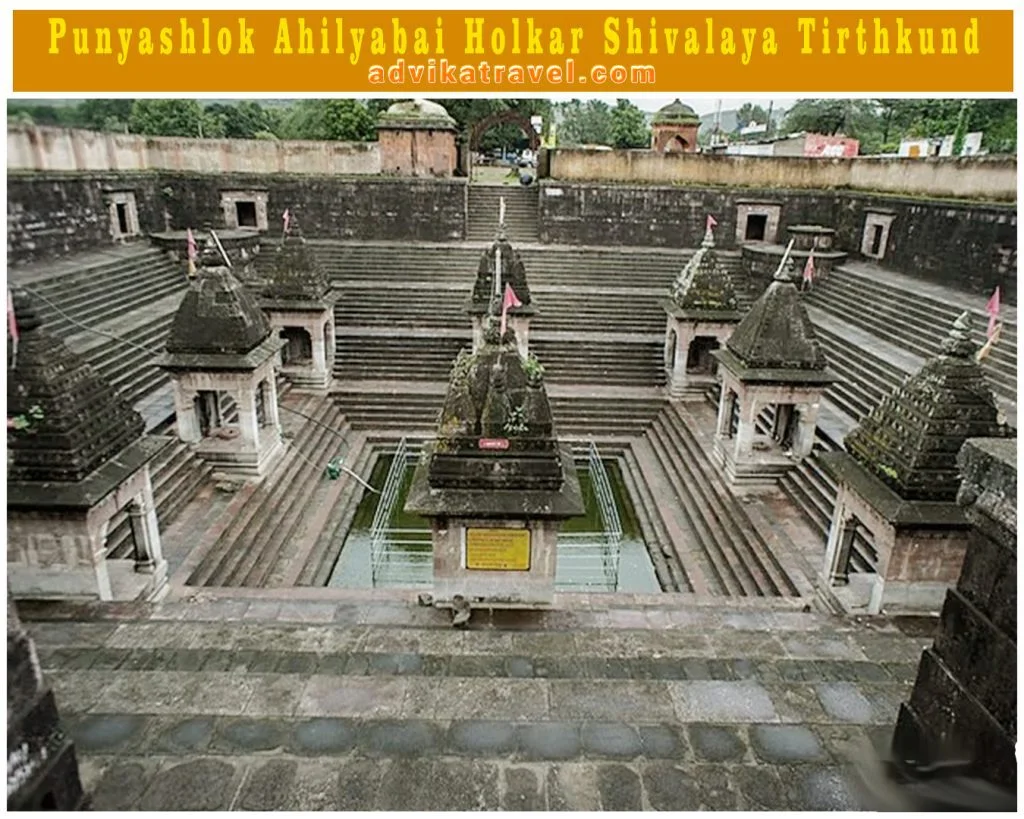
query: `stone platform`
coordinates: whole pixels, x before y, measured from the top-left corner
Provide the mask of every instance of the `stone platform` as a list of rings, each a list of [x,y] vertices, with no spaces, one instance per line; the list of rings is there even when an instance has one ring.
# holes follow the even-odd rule
[[[896,623],[836,619],[779,602],[747,599],[731,607],[701,604],[688,595],[561,595],[550,613],[477,612],[466,632],[451,629],[444,613],[417,606],[407,595],[315,589],[272,592],[256,589],[146,605],[26,607],[23,615],[82,761],[82,777],[97,809],[426,810],[854,809],[868,804],[850,765],[886,747],[901,700],[906,700],[926,637],[910,635]]]

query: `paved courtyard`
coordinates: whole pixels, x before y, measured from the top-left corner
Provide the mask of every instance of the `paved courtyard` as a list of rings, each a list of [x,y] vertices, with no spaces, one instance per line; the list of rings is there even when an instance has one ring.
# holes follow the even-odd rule
[[[852,809],[865,806],[850,765],[885,749],[899,704],[909,693],[922,649],[931,639],[886,621],[850,621],[754,601],[728,608],[685,604],[683,596],[625,599],[621,596],[577,596],[572,609],[543,613],[477,613],[469,631],[452,630],[444,614],[402,599],[296,600],[265,595],[107,608],[56,607],[26,610],[27,625],[80,756],[83,779],[97,809],[428,810]]]

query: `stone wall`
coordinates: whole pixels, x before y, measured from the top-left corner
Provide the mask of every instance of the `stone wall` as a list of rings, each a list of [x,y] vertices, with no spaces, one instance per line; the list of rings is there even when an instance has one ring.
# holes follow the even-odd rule
[[[311,238],[423,241],[461,240],[465,234],[466,206],[466,180],[422,180],[395,178],[315,177],[291,174],[205,174],[149,171],[136,173],[14,173],[8,175],[8,263],[37,261],[111,246],[110,217],[105,198],[112,191],[134,191],[142,233],[163,230],[165,209],[173,229],[202,228],[207,222],[217,229],[226,226],[221,196],[224,192],[249,191],[267,196],[268,229],[279,232],[284,209],[295,208],[305,235]]]
[[[541,242],[674,247],[697,247],[701,241],[708,212],[718,220],[716,235],[720,247],[735,247],[739,206],[749,203],[781,206],[775,240],[784,243],[788,227],[800,224],[822,224],[837,229],[836,247],[857,259],[860,255],[866,212],[873,207],[894,214],[882,265],[939,283],[987,296],[1000,284],[1005,301],[1016,304],[1016,206],[1009,204],[990,204],[928,200],[837,190],[708,187],[649,185],[618,185],[585,182],[567,183],[551,179],[541,183],[539,219]]]
[[[65,174],[9,173],[7,180],[8,222],[8,264],[46,260],[79,252],[111,247],[112,241],[108,197],[113,192],[130,190],[135,193],[140,227],[143,232],[161,229],[163,225],[159,178],[155,173],[134,174],[130,176],[114,174]]]
[[[560,148],[549,151],[549,173],[551,178],[563,182],[594,182],[638,184],[719,185],[735,188],[798,188],[823,189],[838,188],[919,196],[976,199],[986,201],[1016,201],[1016,157],[1010,156],[917,159],[869,157],[845,158],[739,156],[735,155],[664,153],[642,150],[602,151]]]
[[[1016,639],[1017,601],[1016,441],[1000,439],[975,439],[967,441],[958,459],[964,479],[958,499],[973,527],[964,564],[956,588],[948,592],[941,616],[940,630],[933,646],[924,652],[910,700],[901,706],[893,741],[894,756],[899,760],[925,760],[935,756],[966,760],[975,764],[978,775],[1007,790],[1016,791],[1016,708],[1017,704]]]
[[[8,125],[8,170],[65,171],[125,171],[168,170],[213,173],[221,172],[318,174],[331,175],[376,174],[380,172],[379,145],[375,142],[300,141],[267,140],[201,139],[174,137],[149,137],[131,134],[95,132],[77,129]]]

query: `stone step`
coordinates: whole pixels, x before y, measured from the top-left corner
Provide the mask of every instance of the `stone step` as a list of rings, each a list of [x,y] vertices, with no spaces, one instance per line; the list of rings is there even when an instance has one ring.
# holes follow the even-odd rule
[[[292,490],[296,477],[306,471],[307,462],[302,457],[317,450],[307,448],[310,443],[318,443],[329,433],[314,424],[282,413],[281,418],[283,431],[298,429],[294,437],[288,441],[288,448],[268,474],[258,483],[248,483],[236,493],[230,504],[227,525],[202,558],[187,580],[187,585],[198,586],[242,585],[246,572],[238,570],[244,565],[247,570],[252,568],[253,540],[264,533],[264,523],[273,524],[278,503],[270,498],[280,486]],[[309,416],[315,408],[317,419],[328,416],[333,410],[331,402],[319,400],[314,396],[304,396],[296,401],[294,408]],[[280,501],[290,500],[287,496]]]
[[[188,285],[175,264],[160,259],[157,264],[132,265],[116,278],[97,280],[76,285],[81,291],[55,283],[45,290],[29,287],[43,297],[38,300],[43,324],[53,332],[72,334],[83,331],[81,325],[95,327],[109,322],[125,311],[156,301],[174,292],[184,292]],[[68,314],[77,324],[71,321],[61,313]]]
[[[660,586],[665,592],[678,592],[693,593],[695,590],[674,548],[674,540],[662,516],[662,504],[658,503],[650,484],[653,478],[651,468],[643,469],[634,450],[635,443],[623,447],[621,459],[623,480],[633,502],[642,535]]]
[[[842,289],[841,285],[832,285],[831,278],[825,285],[815,291],[813,303],[851,324],[861,327],[886,340],[925,359],[929,359],[939,354],[942,342],[948,334],[952,322],[944,326],[937,322],[930,325],[920,321],[911,323],[899,306],[868,304],[864,302],[864,296]],[[1016,398],[1016,374],[1015,355],[1012,361],[1007,357],[989,358],[983,366],[995,391],[1009,398]],[[980,345],[984,340],[984,328],[975,326],[974,336]]]
[[[737,545],[723,528],[718,511],[708,506],[709,500],[697,485],[696,478],[686,462],[693,454],[686,452],[675,428],[667,425],[664,413],[647,433],[647,438],[667,478],[678,503],[678,511],[694,537],[690,555],[698,553],[704,558],[700,562],[701,573],[708,585],[708,593],[722,595],[757,595],[760,591],[757,579],[742,557],[735,553]]]
[[[476,612],[468,630],[451,629],[445,613],[414,605],[407,596],[331,595],[326,588],[303,600],[290,590],[256,596],[210,595],[128,607],[70,607],[29,610],[24,618],[80,759],[84,783],[99,809],[523,809],[809,809],[857,807],[841,771],[860,744],[882,751],[916,674],[918,658],[934,637],[908,636],[892,621],[857,621],[800,611],[787,601],[741,600],[702,605],[691,595],[560,595],[552,612]]]
[[[344,473],[338,480],[343,490],[329,507],[330,511],[313,547],[308,554],[295,578],[295,585],[324,587],[329,581],[344,544],[350,526],[359,505],[367,491],[350,476]],[[358,475],[367,480],[372,471],[373,460],[376,456],[374,448],[363,433],[354,432],[351,441],[351,447],[345,458],[345,465]]]
[[[317,440],[305,448],[307,460],[319,465],[320,469],[307,462],[306,469],[300,471],[302,478],[289,485],[290,498],[282,497],[279,490],[275,493],[274,526],[264,526],[259,536],[250,543],[251,554],[227,583],[234,586],[233,579],[245,586],[254,587],[289,585],[290,563],[300,560],[312,546],[329,511],[337,501],[340,488],[351,490],[354,482],[350,485],[324,479],[324,471],[330,458],[315,457],[321,453],[328,455],[338,451],[340,439],[329,430],[323,430]],[[329,401],[325,401],[331,408],[317,419],[337,426],[337,434],[344,435],[350,432],[337,410]]]
[[[745,501],[737,497],[726,485],[717,466],[711,463],[709,455],[710,435],[705,432],[699,433],[693,415],[679,403],[671,403],[662,416],[665,427],[678,447],[677,451],[683,456],[682,463],[689,473],[690,485],[704,501],[706,510],[715,514],[735,549],[745,553],[744,560],[756,581],[759,593],[770,595],[797,595],[797,590],[788,574],[746,512]]]
[[[853,285],[861,291],[878,297],[887,303],[897,303],[909,314],[917,317],[928,323],[933,323],[937,320],[948,327],[965,309],[972,313],[977,327],[987,327],[988,317],[983,306],[988,299],[971,294],[963,294],[963,305],[954,305],[916,290],[911,291],[884,281],[877,280],[847,267],[843,267],[838,272],[837,282]],[[1004,323],[1003,339],[1007,342],[1003,350],[1016,355],[1017,328],[1014,321]]]

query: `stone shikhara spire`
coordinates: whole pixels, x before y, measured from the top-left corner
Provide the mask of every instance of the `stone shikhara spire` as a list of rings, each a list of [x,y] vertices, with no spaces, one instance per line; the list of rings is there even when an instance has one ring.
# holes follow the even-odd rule
[[[723,311],[731,313],[737,310],[737,299],[730,275],[723,265],[715,249],[715,242],[710,219],[701,246],[696,250],[671,286],[669,298],[672,306],[684,311]]]
[[[1013,430],[1000,422],[994,396],[975,357],[978,345],[970,339],[970,314],[965,312],[955,320],[940,352],[880,403],[844,441],[850,455],[906,500],[954,501],[961,481],[956,461],[958,451],[968,438],[1011,437]]]

